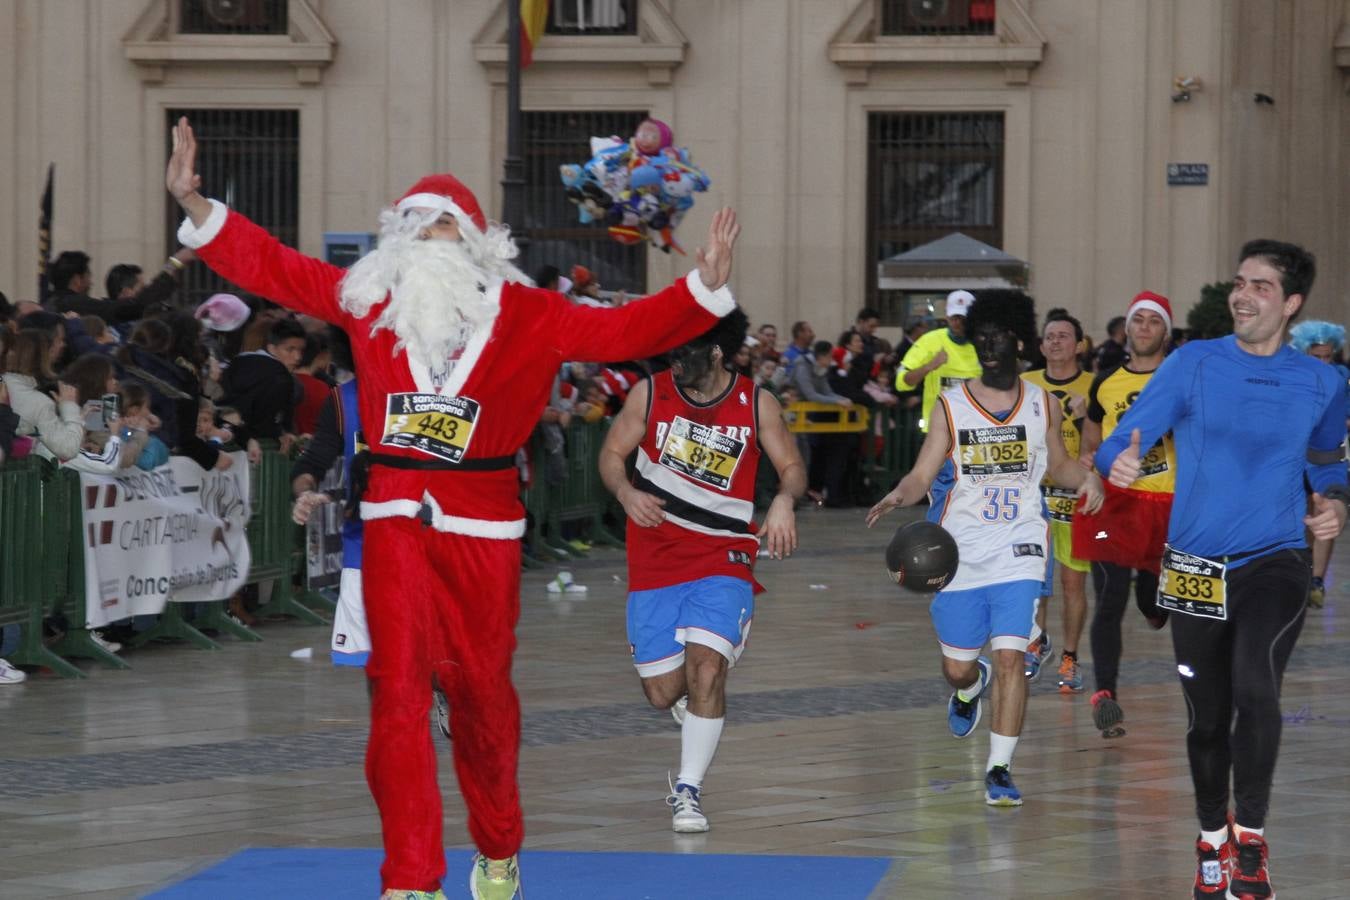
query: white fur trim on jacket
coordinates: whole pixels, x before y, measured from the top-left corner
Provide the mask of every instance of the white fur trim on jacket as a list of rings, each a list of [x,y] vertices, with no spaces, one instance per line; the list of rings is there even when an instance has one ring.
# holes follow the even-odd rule
[[[228,214],[228,207],[218,200],[210,199],[212,210],[206,221],[199,227],[194,226],[190,218],[185,218],[179,228],[177,234],[179,242],[184,246],[194,249],[200,248],[211,242],[218,234],[224,225]]]
[[[686,285],[697,302],[706,310],[719,318],[727,315],[735,308],[736,302],[729,288],[725,285],[714,291],[708,289],[702,282],[697,269],[689,272],[686,278]]]

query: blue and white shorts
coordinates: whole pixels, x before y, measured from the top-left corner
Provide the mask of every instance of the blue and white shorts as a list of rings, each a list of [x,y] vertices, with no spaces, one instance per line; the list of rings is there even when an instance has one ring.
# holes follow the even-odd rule
[[[1042,583],[1036,580],[1019,580],[970,589],[939,592],[930,604],[930,613],[944,656],[952,659],[969,661],[977,659],[986,642],[995,650],[1026,651]]]
[[[686,643],[700,644],[715,650],[727,659],[729,666],[734,666],[744,650],[748,640],[754,608],[753,584],[740,578],[718,575],[656,589],[630,592],[627,605],[627,632],[635,667],[641,677],[648,679],[683,667]]]

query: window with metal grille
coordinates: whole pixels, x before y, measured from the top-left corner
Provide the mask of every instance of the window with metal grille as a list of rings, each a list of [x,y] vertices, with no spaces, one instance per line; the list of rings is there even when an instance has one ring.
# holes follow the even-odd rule
[[[879,261],[958,231],[994,247],[1002,246],[1004,123],[1003,113],[880,113],[869,114],[868,155],[868,297],[883,312],[883,325],[901,324],[908,313],[898,292],[877,290],[876,265]]]
[[[644,111],[573,111],[563,112],[525,111],[522,116],[525,169],[524,208],[524,230],[529,239],[527,274],[533,275],[540,266],[551,264],[566,274],[574,264],[582,264],[595,274],[605,291],[621,290],[634,294],[646,293],[647,244],[623,245],[611,240],[603,223],[580,224],[576,206],[566,198],[559,171],[561,164],[584,164],[591,156],[590,137],[614,135],[626,141],[648,114]]]
[[[289,247],[298,245],[299,112],[294,110],[204,109],[169,109],[166,122],[170,127],[182,116],[188,117],[198,141],[197,170],[201,177],[203,192],[253,220]],[[182,302],[195,305],[215,292],[237,290],[201,264],[187,267],[181,292]],[[175,201],[166,195],[166,245],[170,253],[178,247],[177,230],[183,214]],[[166,156],[171,150],[171,133],[166,127]]]
[[[288,31],[288,0],[179,0],[178,32],[182,34],[230,34],[285,35]]]
[[[637,34],[637,0],[553,0],[545,31],[549,34],[589,34],[593,35]]]
[[[896,36],[951,35],[993,35],[995,31],[996,12],[995,0],[879,0],[881,16],[881,34]]]

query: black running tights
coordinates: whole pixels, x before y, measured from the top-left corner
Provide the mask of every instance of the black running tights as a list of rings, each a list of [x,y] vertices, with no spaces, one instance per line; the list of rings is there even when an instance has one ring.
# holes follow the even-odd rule
[[[1136,605],[1142,610],[1152,610],[1155,604],[1158,576],[1142,569],[1136,573],[1131,569],[1106,562],[1093,562],[1091,566],[1096,605],[1090,629],[1090,641],[1093,658],[1095,690],[1110,690],[1116,696],[1120,661],[1122,653],[1122,622],[1128,603],[1132,575],[1135,581]]]
[[[1228,619],[1224,621],[1176,613],[1170,616],[1176,662],[1189,713],[1187,745],[1201,829],[1213,831],[1223,828],[1227,820],[1230,769],[1238,824],[1250,828],[1264,828],[1282,728],[1280,693],[1282,676],[1302,626],[1311,576],[1310,554],[1302,549],[1280,551],[1228,571]]]

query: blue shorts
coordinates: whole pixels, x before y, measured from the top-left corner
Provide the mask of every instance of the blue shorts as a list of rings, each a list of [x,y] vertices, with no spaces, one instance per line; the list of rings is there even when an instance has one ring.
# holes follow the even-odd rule
[[[747,643],[754,609],[753,584],[743,579],[719,575],[652,590],[630,592],[627,607],[627,632],[634,663],[640,676],[648,679],[683,667],[685,643],[694,643],[713,648],[727,659],[729,666],[734,666]]]
[[[944,655],[955,660],[976,660],[987,641],[996,650],[1026,651],[1042,582],[1031,580],[1020,580],[964,590],[938,592],[930,606],[930,614]]]

